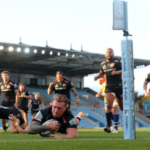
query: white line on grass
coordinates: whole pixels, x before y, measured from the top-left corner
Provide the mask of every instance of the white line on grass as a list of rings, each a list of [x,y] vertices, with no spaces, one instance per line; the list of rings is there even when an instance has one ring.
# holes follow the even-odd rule
[[[14,140],[0,140],[0,143],[5,142],[36,142],[39,141],[37,142],[50,141],[56,141],[61,140],[65,141],[72,140],[78,140],[82,141],[91,140],[125,140],[122,138],[80,138],[76,139],[40,139],[26,140],[16,140],[18,139]],[[134,140],[142,140],[142,139],[146,140],[150,140],[150,138],[138,138]]]

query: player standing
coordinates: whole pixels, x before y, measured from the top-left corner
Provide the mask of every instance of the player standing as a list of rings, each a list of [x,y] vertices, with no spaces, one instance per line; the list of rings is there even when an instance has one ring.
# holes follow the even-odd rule
[[[4,100],[1,104],[2,106],[9,107],[16,107],[17,109],[18,105],[19,93],[17,84],[9,80],[10,75],[9,71],[3,71],[1,74],[1,76],[3,80],[4,81],[0,83],[0,97],[3,91],[4,95]],[[1,132],[6,132],[6,121],[7,120],[3,119],[2,120],[3,131]]]
[[[106,83],[105,95],[107,103],[106,117],[107,119],[107,126],[104,130],[109,133],[111,132],[110,128],[111,124],[112,112],[113,103],[116,95],[116,96],[120,109],[123,110],[123,102],[122,85],[122,79],[121,75],[122,73],[122,69],[121,62],[117,59],[114,58],[114,54],[113,49],[109,48],[108,48],[105,53],[105,55],[106,61],[105,61],[101,63],[99,75],[94,77],[94,80],[96,80],[106,75]],[[113,93],[115,94],[112,94]]]
[[[18,107],[21,111],[22,116],[24,116],[25,122],[28,123],[28,99],[31,99],[32,97],[32,96],[29,91],[25,89],[25,84],[21,83],[20,83],[18,87],[19,87],[19,96]]]
[[[28,105],[28,110],[30,110],[30,106],[32,105],[31,110],[32,119],[33,119],[35,115],[40,109],[39,108],[39,104],[43,110],[44,108],[43,104],[39,98],[39,94],[37,92],[34,97],[34,99],[30,100],[29,104]]]

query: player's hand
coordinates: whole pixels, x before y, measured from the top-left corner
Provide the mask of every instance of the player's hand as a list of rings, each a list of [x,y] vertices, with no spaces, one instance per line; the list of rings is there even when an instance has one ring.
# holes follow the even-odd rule
[[[49,85],[50,89],[54,84],[52,81]]]
[[[144,96],[145,94],[145,97],[149,97],[150,96],[149,93],[145,92]]]
[[[47,123],[46,125],[46,129],[47,129],[53,132],[57,132],[59,128],[59,124],[54,124],[53,122],[53,118],[48,125]]]
[[[98,98],[99,97],[101,96],[97,93],[97,94],[94,96]]]
[[[80,100],[77,100],[77,105],[79,105],[81,103]]]
[[[118,74],[118,71],[112,71],[111,74],[113,75]]]
[[[25,93],[24,95],[22,92],[21,97],[25,97]]]
[[[27,112],[30,113],[30,111]]]
[[[53,134],[49,135],[54,138],[52,139],[61,139],[62,137],[58,135],[51,135]]]
[[[98,76],[95,76],[94,79],[95,82],[98,78]]]
[[[17,119],[16,116],[12,115],[14,114],[9,114],[9,119],[14,122],[16,122]]]
[[[17,102],[16,104],[15,102],[14,107],[17,108],[18,106]]]

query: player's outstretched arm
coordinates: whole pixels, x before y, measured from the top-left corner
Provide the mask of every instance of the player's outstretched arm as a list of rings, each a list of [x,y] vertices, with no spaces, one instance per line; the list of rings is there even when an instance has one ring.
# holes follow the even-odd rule
[[[74,95],[76,98],[78,106],[80,103],[79,97],[77,93],[77,91],[74,86],[72,89],[71,87],[71,91],[75,94]]]
[[[72,138],[78,138],[78,136],[77,129],[75,128],[68,128],[66,131],[67,134],[65,135],[49,135],[55,139],[66,139],[69,138],[67,139]]]
[[[53,132],[57,132],[59,127],[58,124],[53,124],[53,120],[52,119],[50,123],[45,125],[41,125],[39,122],[33,121],[31,122],[27,128],[27,133],[30,134],[35,134],[39,133],[43,131],[49,130]]]

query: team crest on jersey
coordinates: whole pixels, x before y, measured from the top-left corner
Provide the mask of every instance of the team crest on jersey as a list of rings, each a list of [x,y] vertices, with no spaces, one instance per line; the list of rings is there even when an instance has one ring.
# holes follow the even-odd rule
[[[9,85],[7,85],[7,89],[10,89],[12,87]]]
[[[103,69],[106,69],[106,65],[105,66],[104,64]]]
[[[57,85],[56,83],[55,88],[58,88],[58,84]]]
[[[66,87],[66,84],[63,84],[63,87]]]
[[[111,63],[110,66],[110,68],[113,68],[114,67],[114,63]]]

